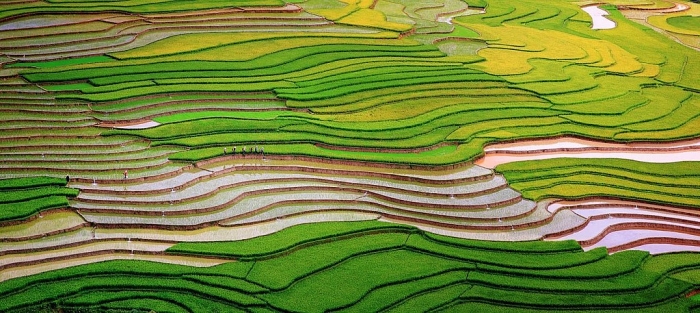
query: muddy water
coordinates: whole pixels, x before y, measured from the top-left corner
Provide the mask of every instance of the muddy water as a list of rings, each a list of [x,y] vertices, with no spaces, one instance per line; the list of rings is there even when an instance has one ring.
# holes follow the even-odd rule
[[[40,215],[41,217],[28,222],[10,226],[0,227],[0,238],[6,238],[11,239],[35,236],[80,226],[85,222],[79,215],[73,212],[60,212],[58,213]]]
[[[135,254],[118,253],[111,254],[91,256],[75,258],[58,262],[53,262],[7,269],[0,272],[0,282],[14,278],[26,276],[49,271],[75,266],[105,261],[112,260],[139,260],[200,267],[208,267],[230,262],[229,260],[225,260],[179,256],[155,255],[145,255]]]
[[[278,220],[259,223],[226,227],[215,226],[191,231],[175,231],[148,229],[100,229],[98,232],[100,238],[125,238],[128,236],[149,240],[157,240],[191,242],[198,241],[218,241],[241,240],[260,236],[270,234],[295,225],[317,222],[336,221],[348,221],[371,220],[377,219],[380,215],[367,213],[335,213],[331,214],[323,213],[309,213],[302,215],[283,218]]]
[[[559,240],[564,240],[573,239],[579,241],[583,241],[592,239],[612,226],[622,224],[644,222],[662,225],[683,226],[689,226],[688,224],[662,221],[655,221],[642,218],[617,218],[610,216],[612,217],[599,220],[593,220],[584,228],[572,234],[556,239]],[[642,230],[634,229],[636,235],[639,236],[643,233],[652,233],[658,231],[652,230]],[[628,230],[618,231],[609,234],[599,242],[605,242],[607,237],[617,238],[614,234],[627,231]],[[629,238],[630,240],[623,242],[623,243],[643,238],[645,237],[637,237],[635,239]],[[623,236],[617,240],[627,240]],[[619,246],[620,243],[614,244]]]
[[[623,230],[610,233],[600,241],[589,247],[584,247],[584,250],[588,250],[593,248],[602,246],[609,247],[614,247],[638,240],[648,238],[665,238],[686,239],[700,242],[700,236],[693,235],[669,231],[651,230]],[[687,247],[684,245],[680,245],[673,251],[686,251],[681,249]],[[638,247],[635,249],[642,249]],[[667,247],[669,250],[671,247]]]
[[[634,143],[628,144],[610,143],[567,137],[554,139],[523,141],[511,143],[490,145],[485,148],[485,156],[475,162],[474,164],[488,168],[493,168],[501,164],[519,161],[536,160],[558,158],[617,158],[655,163],[665,163],[685,161],[700,161],[700,139],[667,143]]]
[[[101,14],[79,15],[75,14],[71,15],[63,15],[65,16],[53,15],[41,15],[33,17],[20,18],[8,21],[7,23],[0,24],[0,31],[38,28],[53,27],[87,22],[115,16],[114,14]]]
[[[700,252],[700,246],[683,245],[665,244],[646,244],[635,247],[635,250],[639,250],[648,251],[652,254],[657,254],[674,252],[689,251],[695,251]]]
[[[20,254],[8,254],[0,256],[0,266],[6,266],[17,263],[37,261],[54,258],[58,258],[93,253],[101,251],[118,250],[146,251],[153,252],[162,252],[173,245],[169,243],[134,241],[129,239],[127,240],[104,241],[88,243],[74,247],[38,251],[34,252],[28,252]]]
[[[632,223],[647,223],[657,225],[666,225],[677,226],[690,229],[695,228],[700,220],[700,214],[694,210],[626,201],[614,200],[594,199],[583,201],[561,201],[552,203],[548,207],[548,211],[557,214],[568,211],[573,212],[586,219],[597,218],[591,221],[583,228],[573,233],[556,239],[557,240],[573,239],[579,241],[591,240],[611,227]],[[694,234],[665,230],[657,230],[650,226],[650,229],[626,229],[614,231],[606,235],[599,241],[584,247],[585,251],[602,246],[613,248],[643,239],[664,238],[673,238],[697,241],[700,246],[700,232]],[[632,248],[636,250],[645,250],[653,254],[680,251],[700,251],[700,247],[684,244],[646,244]],[[615,217],[616,214],[633,215],[629,217]]]

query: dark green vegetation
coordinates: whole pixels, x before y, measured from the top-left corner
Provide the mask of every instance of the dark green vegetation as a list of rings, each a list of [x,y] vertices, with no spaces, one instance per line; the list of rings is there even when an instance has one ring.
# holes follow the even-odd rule
[[[548,198],[579,199],[590,197],[607,197],[629,199],[655,203],[695,207],[700,207],[700,169],[696,162],[685,162],[657,164],[618,159],[568,159],[557,159],[517,162],[500,165],[495,169],[504,175],[512,186],[526,197],[537,200]]]
[[[674,17],[667,20],[669,24],[678,27],[698,31],[700,30],[700,18],[696,16],[695,17],[691,16],[681,16],[679,17]]]
[[[502,243],[454,239],[430,234],[411,227],[374,222],[326,223],[296,226],[274,234],[245,241],[175,245],[169,252],[217,256],[239,256],[239,260],[208,268],[198,268],[138,261],[112,261],[74,267],[8,281],[0,285],[0,310],[7,312],[24,312],[39,307],[59,307],[69,311],[83,308],[155,310],[159,312],[265,312],[280,311],[311,312],[336,311],[359,312],[420,310],[456,311],[477,309],[487,311],[513,310],[527,312],[555,310],[593,312],[680,312],[695,308],[698,304],[696,299],[683,296],[700,284],[695,272],[700,266],[698,255],[690,253],[650,256],[646,252],[630,251],[610,255],[602,248],[584,252],[573,241]]]
[[[66,179],[46,177],[28,177],[26,178],[17,178],[0,180],[0,221],[17,220],[26,218],[45,210],[69,206],[67,197],[76,197],[79,191],[75,189],[63,187],[67,184]]]

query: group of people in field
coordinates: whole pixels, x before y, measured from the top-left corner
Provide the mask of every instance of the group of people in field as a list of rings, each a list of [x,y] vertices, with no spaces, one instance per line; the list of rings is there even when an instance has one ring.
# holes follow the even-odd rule
[[[257,154],[261,154],[264,159],[264,148],[262,147],[254,146],[256,147],[251,147],[249,152],[247,151],[247,147],[243,146],[241,150],[241,154],[244,155],[247,153]],[[123,179],[127,179],[128,177],[128,170],[125,169],[123,173]],[[235,145],[232,149],[231,154],[235,154],[237,150],[237,148]],[[223,151],[224,155],[228,154],[227,153],[227,148],[225,147],[224,146]],[[67,182],[69,180],[68,175],[66,178]]]
[[[258,153],[264,156],[264,148],[262,147],[254,146],[256,147],[251,147],[249,152],[248,153],[247,148],[248,147],[244,146],[241,151],[241,154],[244,155],[247,153],[258,154]],[[232,149],[231,154],[235,154],[237,150],[237,148],[235,145]],[[223,153],[225,156],[228,152],[226,147],[224,147],[223,149]]]

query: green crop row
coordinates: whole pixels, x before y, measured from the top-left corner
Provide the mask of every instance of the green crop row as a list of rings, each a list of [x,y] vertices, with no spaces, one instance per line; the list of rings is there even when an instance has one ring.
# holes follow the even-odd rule
[[[605,309],[627,309],[631,307],[640,308],[665,305],[677,298],[677,295],[682,294],[693,286],[670,278],[666,278],[656,285],[633,293],[614,293],[616,292],[593,294],[562,294],[554,293],[530,292],[511,289],[498,289],[486,286],[475,286],[460,296],[462,301],[477,301],[507,306],[526,307],[551,310],[571,310],[600,308]]]
[[[566,309],[559,310],[552,308],[538,308],[526,307],[510,304],[499,304],[490,301],[486,302],[481,298],[475,299],[457,299],[443,304],[441,312],[462,312],[466,311],[483,312],[502,312],[506,311],[514,313],[535,313],[556,312],[571,311]],[[675,302],[668,303],[660,303],[656,305],[648,307],[626,307],[604,308],[585,308],[577,307],[574,311],[584,313],[619,313],[623,312],[638,313],[676,312],[682,312],[690,306],[679,304]],[[697,307],[694,305],[691,307]]]
[[[41,187],[50,186],[65,186],[66,182],[64,178],[50,177],[40,177],[24,177],[20,178],[4,179],[0,180],[0,190],[5,191],[3,190],[21,189]]]
[[[380,122],[367,122],[363,123],[349,122],[313,121],[309,119],[298,119],[304,115],[292,114],[288,117],[280,115],[274,120],[224,119],[207,119],[188,121],[163,125],[152,129],[127,131],[123,130],[107,131],[103,135],[116,135],[133,134],[155,140],[154,145],[173,144],[194,147],[203,147],[215,145],[229,145],[259,143],[272,144],[277,143],[318,142],[342,146],[391,148],[402,148],[425,147],[439,143],[456,130],[461,125],[479,122],[485,119],[500,123],[504,120],[516,120],[525,116],[547,116],[556,115],[557,111],[533,108],[504,110],[491,110],[485,109],[483,114],[477,115],[470,112],[450,112],[446,115],[426,114],[410,121]],[[418,118],[434,118],[434,120],[422,120]]]
[[[326,270],[304,279],[283,290],[261,296],[274,307],[306,312],[321,312],[348,306],[374,289],[399,281],[408,281],[420,279],[449,271],[465,271],[473,269],[473,265],[454,260],[436,258],[431,256],[406,250],[394,250],[381,253],[375,253],[360,255]],[[318,288],[318,286],[333,286],[333,288]],[[317,297],[305,297],[310,294],[315,294]],[[338,283],[351,281],[353,283]],[[364,273],[357,276],[356,273]]]
[[[643,263],[649,260],[649,255],[646,251],[630,250],[623,253],[618,253],[610,255],[596,262],[588,263],[569,267],[553,269],[527,269],[517,268],[495,265],[482,265],[480,268],[492,273],[500,273],[516,277],[539,277],[553,279],[560,279],[562,278],[590,282],[602,278],[614,277],[624,275],[638,270]],[[656,273],[664,273],[669,271],[660,270]],[[681,263],[675,261],[668,264],[674,264]],[[578,245],[575,241],[572,244]]]
[[[516,163],[505,164],[497,168],[507,173],[508,178],[516,181],[537,180],[530,175],[542,173],[553,174],[557,175],[557,171],[565,171],[566,175],[571,174],[570,170],[575,170],[580,171],[584,169],[588,172],[609,173],[613,174],[617,173],[620,177],[624,176],[641,180],[647,179],[651,176],[656,177],[663,180],[654,179],[658,183],[664,182],[667,184],[672,185],[680,183],[690,186],[697,185],[700,172],[696,162],[652,163],[621,159],[586,159],[560,158],[551,160],[529,161],[520,164]]]
[[[673,308],[684,311],[695,306],[695,300],[684,297],[685,293],[700,285],[697,275],[676,275],[700,268],[698,253],[671,254],[652,256],[645,252],[629,251],[608,255],[604,248],[584,252],[572,242],[534,242],[516,243],[481,242],[432,235],[412,227],[377,222],[329,223],[298,225],[279,233],[244,241],[209,243],[183,243],[175,246],[170,252],[188,252],[204,256],[241,256],[239,261],[203,268],[138,261],[110,261],[78,266],[9,280],[0,285],[0,309],[4,312],[21,312],[36,306],[60,306],[73,309],[88,310],[92,308],[134,308],[178,312],[212,308],[228,311],[268,309],[274,311],[316,312],[333,311],[360,312],[414,308],[440,308],[447,311],[514,306],[516,311],[561,310],[618,310],[655,311]]]
[[[18,220],[27,218],[42,211],[55,208],[67,207],[69,203],[65,196],[55,196],[51,195],[45,197],[19,202],[0,204],[0,221]],[[74,194],[77,195],[77,190]]]
[[[465,145],[439,147],[431,150],[410,154],[399,152],[391,152],[387,153],[375,152],[362,152],[330,149],[307,143],[297,143],[295,144],[268,144],[264,145],[264,151],[266,155],[287,155],[342,160],[367,161],[389,163],[435,165],[447,165],[471,159],[477,156],[482,150]],[[209,148],[198,148],[176,153],[171,155],[170,159],[176,161],[184,161],[191,162],[224,155],[221,147]]]
[[[410,227],[401,225],[390,226],[385,223],[377,222],[330,222],[326,223],[316,223],[303,226],[294,226],[272,234],[240,241],[226,242],[181,243],[169,248],[167,252],[206,255],[213,255],[229,257],[252,258],[262,257],[289,250],[296,246],[316,241],[322,241],[334,237],[353,235],[361,236],[365,233],[380,230],[396,232],[403,229],[414,230]]]
[[[155,107],[166,107],[178,105],[169,102],[181,102],[191,109],[194,103],[197,108],[204,107],[209,103],[214,103],[229,104],[233,107],[239,105],[243,107],[247,104],[253,107],[263,107],[266,105],[276,104],[277,108],[282,106],[276,101],[272,93],[251,94],[243,93],[216,93],[200,95],[196,94],[184,94],[172,94],[165,96],[154,96],[143,98],[137,98],[120,101],[96,104],[92,106],[94,110],[104,114],[111,113],[119,113],[118,111],[128,110],[137,111]]]
[[[336,44],[294,48],[268,54],[252,60],[231,62],[217,61],[177,61],[150,63],[142,62],[130,66],[127,61],[119,62],[98,63],[94,66],[83,68],[79,66],[57,69],[46,69],[29,71],[22,76],[33,82],[54,82],[90,79],[95,85],[102,85],[154,79],[210,77],[229,77],[233,75],[243,77],[269,75],[284,73],[301,70],[333,61],[345,59],[367,57],[398,56],[417,56],[432,57],[443,56],[436,48],[432,47],[416,45],[401,45],[397,46],[385,45]]]
[[[444,236],[426,232],[425,235],[427,239],[434,241],[442,245],[447,246],[451,245],[465,249],[476,250],[486,250],[510,252],[525,253],[536,253],[538,254],[549,253],[553,254],[558,253],[563,253],[582,252],[579,244],[573,240],[555,241],[551,242],[537,241],[505,242],[501,242],[474,240]]]
[[[386,88],[391,88],[438,83],[479,81],[477,82],[498,81],[503,80],[494,76],[483,74],[478,74],[468,70],[460,69],[456,70],[414,73],[411,75],[391,74],[381,77],[377,77],[375,81],[365,78],[359,79],[354,85],[352,80],[342,82],[315,88],[309,88],[298,90],[294,90],[294,93],[285,93],[284,90],[291,90],[277,88],[275,90],[281,98],[289,99],[298,101],[317,100],[332,98],[365,91],[369,91],[380,90]],[[308,95],[303,93],[308,91]]]
[[[432,62],[372,62],[355,65],[351,65],[335,69],[330,73],[324,72],[322,76],[318,75],[319,73],[315,75],[297,77],[290,79],[298,86],[304,88],[312,87],[315,89],[322,88],[324,89],[349,80],[355,80],[363,78],[378,80],[377,76],[382,77],[386,75],[402,73],[406,73],[406,75],[411,75],[415,72],[427,72],[452,70],[462,68],[459,64],[452,64]],[[288,91],[295,93],[299,91],[293,89]]]
[[[548,254],[544,258],[544,254],[516,252],[509,252],[511,258],[498,258],[497,256],[503,252],[488,250],[469,250],[454,246],[447,246],[431,240],[427,240],[424,236],[415,235],[411,235],[406,244],[409,247],[425,253],[434,253],[440,255],[461,259],[466,261],[512,268],[533,269],[555,269],[576,266],[593,262],[600,260],[606,257],[608,252],[603,247],[586,252],[577,252]]]
[[[67,182],[64,178],[46,177],[36,177],[13,178],[0,180],[0,221],[4,221],[24,219],[36,214],[44,210],[69,206],[67,197],[77,197],[79,190],[65,187]]]
[[[405,302],[405,300],[427,292],[438,290],[463,283],[467,275],[466,271],[450,271],[431,276],[394,283],[375,288],[365,296],[358,301],[350,304],[339,311],[343,312],[379,312],[392,306],[398,304]],[[410,309],[417,309],[413,307]]]
[[[94,308],[94,312],[101,312],[112,309],[117,312],[122,311],[132,311],[134,310],[147,312],[152,310],[161,313],[183,313],[192,312],[196,310],[203,311],[207,309],[217,309],[223,311],[228,311],[233,309],[223,304],[190,294],[176,292],[162,291],[113,291],[96,291],[71,298],[61,303],[61,307],[66,311],[70,311],[74,307],[76,311],[90,313],[89,309],[81,309],[87,307]]]
[[[657,203],[699,207],[700,201],[697,192],[700,173],[696,162],[658,163],[658,164],[616,159],[588,159],[584,160],[563,158],[546,160],[515,162],[498,166],[496,170],[504,174],[514,188],[522,192],[524,196],[534,199],[542,199],[547,197],[573,199],[592,196],[626,198]]]
[[[36,187],[28,189],[16,189],[3,191],[0,200],[0,204],[5,204],[22,202],[54,195],[57,196],[66,196],[73,197],[77,196],[77,190],[65,187],[51,186],[43,186],[41,187]]]

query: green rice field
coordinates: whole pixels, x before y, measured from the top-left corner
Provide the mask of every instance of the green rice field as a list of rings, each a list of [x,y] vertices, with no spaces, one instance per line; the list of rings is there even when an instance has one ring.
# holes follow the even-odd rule
[[[694,1],[644,0],[577,1],[563,0],[218,0],[180,1],[6,0],[0,6],[0,312],[590,312],[700,312],[700,5]]]

